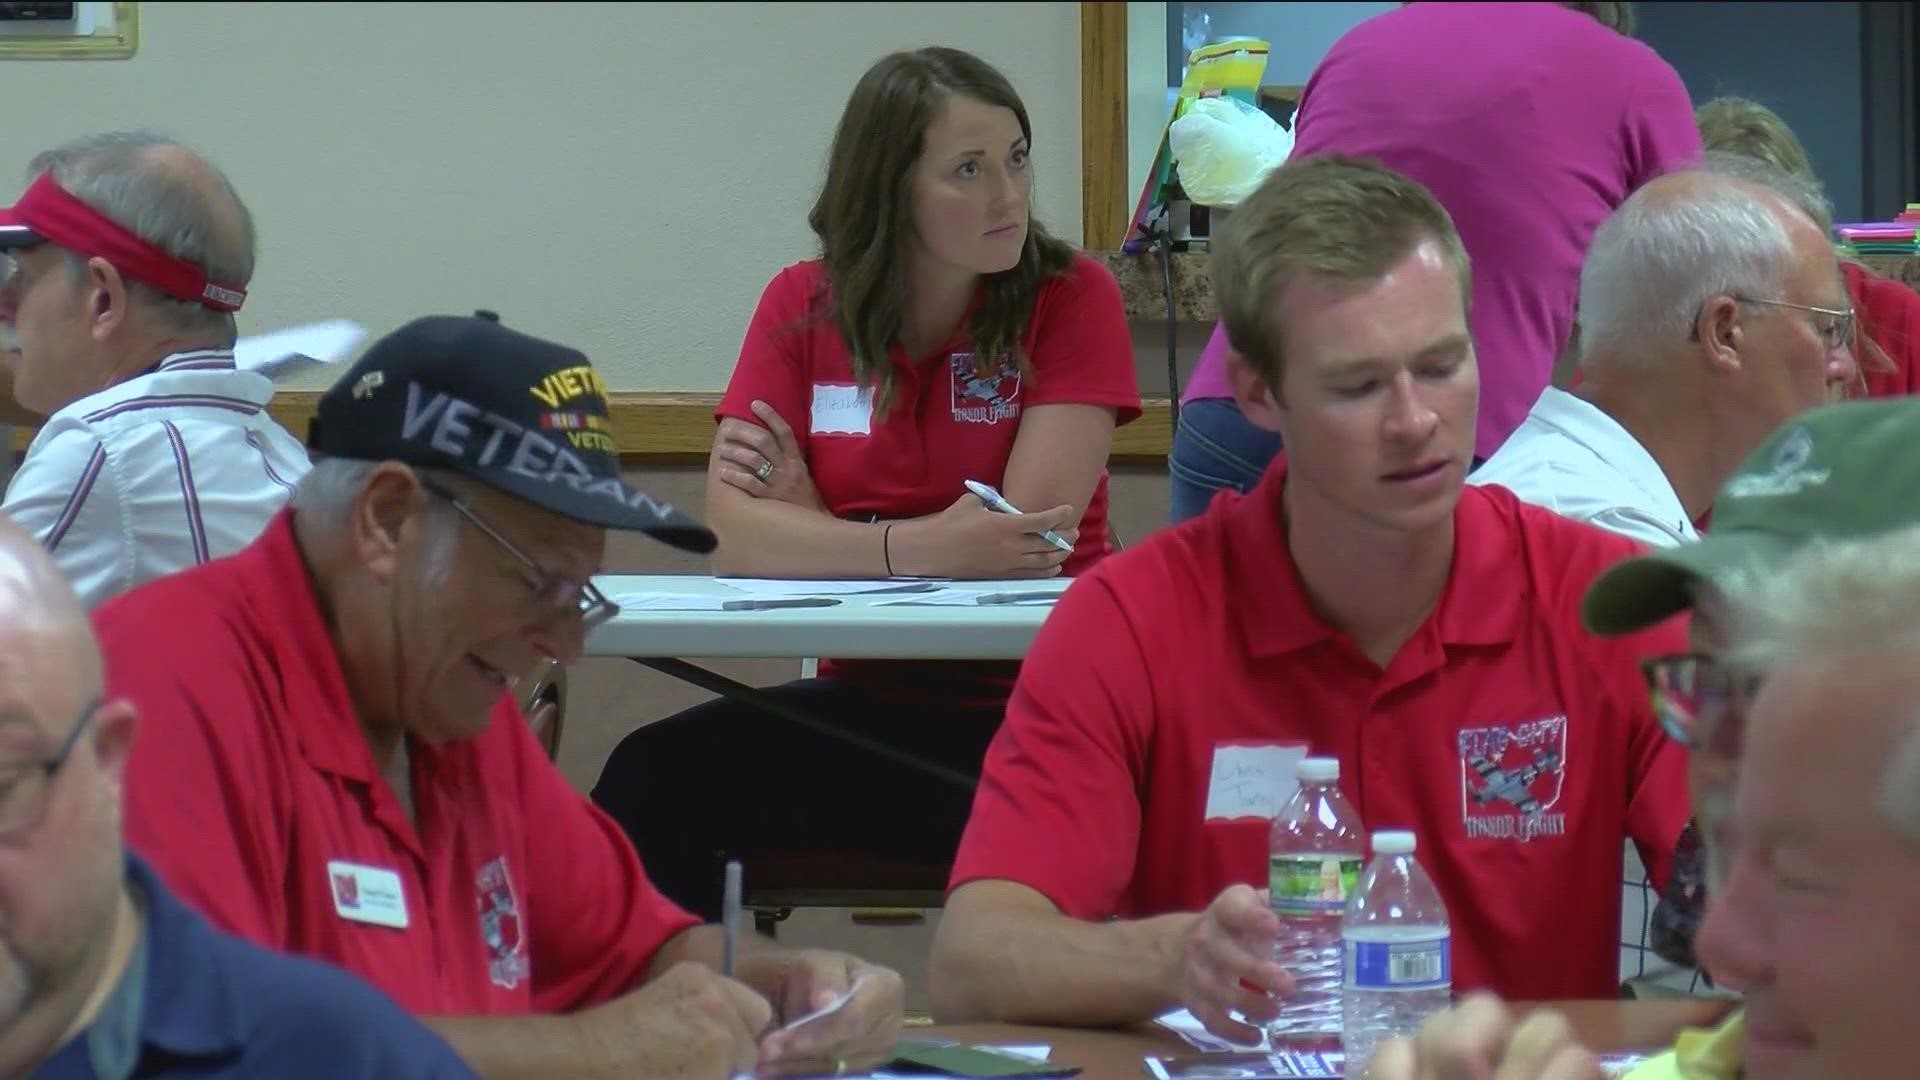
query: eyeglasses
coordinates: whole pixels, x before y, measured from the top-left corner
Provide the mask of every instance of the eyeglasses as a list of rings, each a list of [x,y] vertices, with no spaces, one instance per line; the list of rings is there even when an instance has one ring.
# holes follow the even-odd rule
[[[1831,352],[1853,344],[1856,314],[1853,308],[1833,309],[1792,303],[1784,301],[1735,296],[1735,300],[1744,303],[1786,308],[1811,313],[1821,317],[1810,321],[1826,348]]]
[[[1689,652],[1650,658],[1642,661],[1642,672],[1650,691],[1654,714],[1669,737],[1695,751],[1730,760],[1738,757],[1747,711],[1763,680],[1761,673],[1731,664],[1719,656]]]
[[[50,756],[39,760],[0,767],[0,839],[10,838],[37,827],[44,818],[53,779],[70,757],[82,733],[101,704],[97,699],[87,705],[58,749]]]
[[[19,256],[23,253],[42,246],[39,242],[0,250],[0,290],[4,290],[24,281],[24,266]]]
[[[432,480],[421,475],[420,480],[425,489],[450,503],[457,512],[521,564],[526,573],[523,579],[535,603],[544,610],[577,614],[585,630],[591,630],[617,615],[620,609],[594,586],[591,581],[581,582],[547,571],[479,517],[463,500]]]

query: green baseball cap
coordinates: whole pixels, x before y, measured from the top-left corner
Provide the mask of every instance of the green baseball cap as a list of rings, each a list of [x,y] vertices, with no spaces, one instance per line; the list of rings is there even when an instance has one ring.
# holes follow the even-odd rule
[[[1692,607],[1694,583],[1753,565],[1777,561],[1814,539],[1861,537],[1920,522],[1920,398],[1891,398],[1826,405],[1802,414],[1778,430],[1735,471],[1716,496],[1710,532],[1698,542],[1660,550],[1623,561],[1600,574],[1584,598],[1583,617],[1588,628],[1600,635],[1620,635],[1643,629]]]

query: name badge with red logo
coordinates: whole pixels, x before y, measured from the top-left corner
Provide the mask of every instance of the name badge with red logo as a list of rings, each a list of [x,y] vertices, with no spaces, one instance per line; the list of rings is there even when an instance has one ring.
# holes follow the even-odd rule
[[[401,876],[393,870],[334,860],[327,863],[327,871],[336,913],[344,919],[405,930],[409,923]]]

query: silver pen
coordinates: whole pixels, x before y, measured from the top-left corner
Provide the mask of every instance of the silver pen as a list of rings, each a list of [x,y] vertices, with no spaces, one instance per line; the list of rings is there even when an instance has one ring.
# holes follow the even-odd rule
[[[991,486],[972,480],[965,480],[965,486],[970,492],[980,499],[992,510],[1005,514],[1018,515],[1022,513]],[[1051,529],[1037,534],[1060,551],[1071,553],[1073,546]]]

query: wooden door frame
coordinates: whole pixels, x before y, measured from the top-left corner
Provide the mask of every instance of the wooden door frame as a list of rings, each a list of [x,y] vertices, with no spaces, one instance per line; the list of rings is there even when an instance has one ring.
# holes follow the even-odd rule
[[[1128,124],[1127,35],[1127,4],[1116,0],[1084,0],[1080,5],[1082,81],[1083,246],[1090,250],[1116,250],[1124,238],[1130,212],[1127,161]]]

